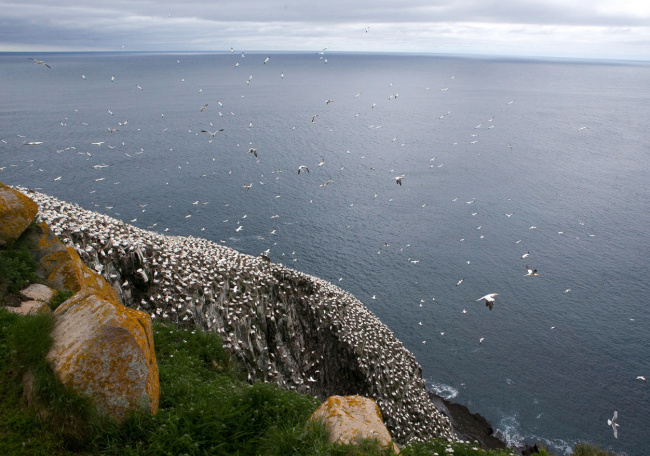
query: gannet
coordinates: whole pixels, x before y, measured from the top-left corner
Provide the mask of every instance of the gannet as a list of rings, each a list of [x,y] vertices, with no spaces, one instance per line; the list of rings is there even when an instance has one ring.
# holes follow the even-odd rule
[[[257,151],[258,150],[254,148],[250,148],[249,151],[249,153],[253,153],[255,156],[256,157],[258,156]]]
[[[618,433],[617,429],[619,426],[616,422],[618,415],[617,411],[614,411],[614,413],[612,419],[607,419],[607,424],[612,427],[615,439],[616,438],[617,440],[617,433]]]
[[[200,110],[202,113],[208,106],[208,104],[205,104]]]
[[[526,265],[527,272],[526,276],[539,276],[536,269],[532,269],[527,266]]]
[[[529,252],[526,253],[521,256],[522,260],[523,259],[527,258],[529,256]]]
[[[212,135],[213,139],[214,138],[216,133],[219,132],[225,131],[223,130],[225,129],[220,129],[213,132],[206,130],[201,130],[201,132],[206,132]]]
[[[41,64],[51,69],[51,67],[43,61],[35,59],[36,58],[29,58],[29,59],[34,61],[37,64]]]
[[[298,169],[298,174],[300,174],[302,169],[304,169],[308,172],[310,172],[308,167],[304,165],[300,165]]]
[[[494,303],[495,299],[494,298],[499,295],[496,293],[492,293],[484,296],[476,300],[478,303],[478,301],[485,300],[487,308],[488,306],[490,311],[491,310],[492,310]]]
[[[401,175],[399,176],[395,176],[396,183],[401,186],[402,184],[402,179],[403,179],[405,175]]]

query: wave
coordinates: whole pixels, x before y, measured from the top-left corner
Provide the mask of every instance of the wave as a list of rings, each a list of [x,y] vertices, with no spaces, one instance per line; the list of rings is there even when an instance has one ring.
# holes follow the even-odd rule
[[[451,386],[441,383],[437,383],[427,380],[427,384],[428,389],[432,391],[439,396],[447,400],[453,399],[457,397],[459,393],[459,391]]]
[[[537,442],[543,442],[550,450],[559,454],[569,455],[573,453],[573,447],[578,441],[571,443],[561,439],[550,439],[524,432],[518,420],[518,413],[510,415],[504,415],[501,419],[496,427],[495,435],[499,438],[506,442],[509,447],[522,448],[527,444],[531,445]]]

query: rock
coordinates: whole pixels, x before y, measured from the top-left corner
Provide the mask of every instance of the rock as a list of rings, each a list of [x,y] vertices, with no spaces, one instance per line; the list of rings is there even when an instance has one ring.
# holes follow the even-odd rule
[[[35,242],[37,249],[34,253],[35,258],[39,265],[37,273],[47,284],[56,289],[73,291],[77,292],[84,288],[90,288],[110,300],[120,303],[120,298],[112,287],[98,274],[85,265],[74,248],[64,246],[52,232],[46,223],[42,222],[37,227],[31,238]]]
[[[429,395],[436,408],[446,415],[449,419],[457,437],[461,440],[470,441],[478,441],[482,447],[490,449],[502,449],[506,448],[507,444],[494,435],[494,431],[490,423],[482,415],[471,413],[467,407],[450,401],[430,391]]]
[[[557,456],[554,454],[549,452],[548,448],[543,442],[538,442],[533,445],[527,445],[522,449],[521,454],[523,456],[533,456],[537,454],[545,454],[542,452],[545,452],[551,456]]]
[[[7,244],[11,245],[25,230],[34,219],[38,211],[38,207],[35,202],[21,193],[7,186],[0,182],[0,245]]]
[[[55,293],[55,291],[49,287],[45,285],[41,284],[31,284],[26,288],[21,291],[21,295],[30,300],[41,301],[47,303],[51,300]]]
[[[48,303],[54,295],[54,290],[42,284],[31,284],[20,292],[23,298],[28,299],[20,303],[20,306],[16,307],[5,307],[11,312],[23,315],[41,313],[51,313]]]
[[[11,306],[4,307],[9,311],[18,314],[24,315],[33,314],[47,313],[51,313],[51,309],[46,302],[40,301],[29,300],[21,303],[20,307],[9,307]]]
[[[355,443],[357,439],[376,438],[383,447],[392,446],[396,454],[399,454],[399,449],[384,424],[380,410],[373,399],[355,395],[353,396],[331,396],[313,413],[309,420],[313,421],[322,420],[329,430],[331,442],[347,443]]]
[[[55,324],[52,334],[53,343],[47,357],[57,378],[67,387],[81,394],[91,397],[99,409],[120,421],[128,412],[141,409],[156,413],[160,394],[157,364],[154,349],[151,319],[147,313],[124,307],[115,289],[100,275],[85,265],[74,248],[64,246],[43,221],[28,233],[28,243],[35,246],[30,252],[39,264],[37,273],[45,283],[56,289],[74,291],[75,295],[66,301],[54,312]],[[38,206],[29,198],[0,183],[0,243],[11,243],[20,236],[38,212]],[[21,313],[49,311],[48,303],[54,292],[44,285],[32,285],[21,292],[29,300],[13,311]]]
[[[47,357],[56,375],[65,386],[92,398],[99,409],[120,420],[130,411],[142,409],[156,413],[158,406],[159,394],[158,369],[154,351],[151,321],[147,314],[128,308],[89,289],[83,289],[60,306],[54,313],[56,320],[52,335],[54,340]]]

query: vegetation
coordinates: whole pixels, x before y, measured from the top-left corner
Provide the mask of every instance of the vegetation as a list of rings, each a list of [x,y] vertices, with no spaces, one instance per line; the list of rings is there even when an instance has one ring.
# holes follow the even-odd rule
[[[52,311],[56,310],[60,305],[74,295],[75,293],[74,291],[66,290],[62,290],[60,291],[56,291],[53,297],[50,299],[49,306]]]
[[[28,285],[37,281],[36,270],[38,265],[32,257],[29,250],[33,247],[33,243],[30,239],[31,233],[37,228],[34,221],[25,231],[21,237],[12,244],[11,248],[4,248],[0,249],[0,305],[15,304],[19,303],[17,293]]]
[[[610,453],[606,451],[601,449],[594,445],[585,443],[580,443],[575,446],[573,453],[574,456],[617,456],[613,453]]]
[[[37,265],[28,251],[20,249],[18,250],[0,250],[0,293],[17,293],[22,289],[31,283],[35,282],[37,278],[35,273]]]
[[[325,426],[320,423],[311,423],[306,420],[320,403],[315,398],[280,389],[272,384],[260,383],[250,385],[243,381],[244,371],[232,359],[217,335],[160,323],[154,324],[154,339],[159,369],[161,392],[158,414],[134,413],[120,425],[97,412],[89,401],[66,390],[55,378],[45,358],[51,343],[52,316],[43,315],[17,316],[0,307],[0,454],[10,456],[27,454],[36,456],[107,455],[132,456],[182,455],[385,456],[394,454],[391,450],[380,447],[375,440],[364,440],[355,445],[330,444]],[[509,450],[484,450],[475,445],[434,440],[424,443],[415,443],[402,449],[402,456],[452,455],[457,456],[506,456],[513,453]],[[34,402],[27,404],[20,381],[25,376],[31,376]],[[606,452],[577,452],[586,444],[576,447],[576,456],[607,456]]]

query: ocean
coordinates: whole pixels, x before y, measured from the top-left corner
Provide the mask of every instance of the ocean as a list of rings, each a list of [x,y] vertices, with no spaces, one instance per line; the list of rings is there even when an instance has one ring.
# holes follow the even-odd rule
[[[218,53],[0,53],[0,182],[32,188],[146,229],[173,235],[203,237],[255,256],[264,252],[274,261],[327,280],[357,296],[417,356],[429,388],[485,416],[510,444],[544,442],[562,455],[582,440],[631,456],[647,454],[650,443],[650,386],[637,376],[650,377],[650,312],[647,305],[650,246],[650,124],[650,63],[644,62],[588,61],[431,55],[334,53],[270,53],[239,51]],[[492,311],[476,300],[489,293],[498,293]],[[616,409],[620,426],[617,440],[607,422]],[[45,61],[51,68],[35,64],[30,57]],[[526,276],[528,266],[540,275]]]

